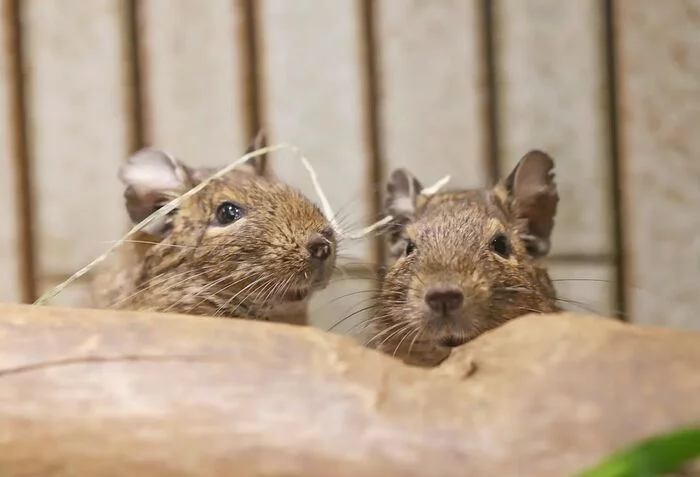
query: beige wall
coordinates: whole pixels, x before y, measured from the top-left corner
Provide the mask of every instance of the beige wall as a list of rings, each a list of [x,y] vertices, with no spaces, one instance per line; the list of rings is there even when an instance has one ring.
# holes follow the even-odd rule
[[[0,56],[0,269],[5,279],[0,287],[0,301],[18,301],[32,292],[17,272],[33,254],[36,293],[54,285],[95,257],[123,232],[126,223],[116,169],[140,141],[167,149],[194,164],[222,164],[239,156],[260,116],[271,142],[289,142],[301,147],[314,165],[333,205],[351,212],[346,222],[360,226],[375,217],[373,160],[384,175],[397,166],[408,167],[427,184],[449,173],[456,185],[477,186],[492,182],[494,171],[506,172],[528,148],[543,148],[556,158],[561,199],[550,269],[570,308],[612,314],[622,306],[631,320],[700,329],[694,310],[700,307],[700,216],[695,209],[700,201],[700,138],[700,1],[621,0],[614,2],[618,120],[615,137],[610,126],[608,48],[602,3],[589,0],[500,0],[493,2],[488,29],[481,1],[456,0],[290,1],[183,0],[137,2],[137,25],[123,0],[24,0],[20,12],[25,94],[24,123],[13,107],[13,92],[20,77],[9,54]],[[315,320],[323,327],[360,308],[372,283],[358,278],[357,266],[349,266],[349,279],[340,280],[314,300]],[[281,155],[272,157],[271,166],[278,175],[315,197],[310,181],[298,164]],[[14,53],[11,2],[2,0],[4,16],[0,28],[3,52]],[[353,243],[344,251],[363,263],[376,259],[372,242]],[[85,286],[79,283],[57,299],[57,305],[79,304]],[[17,188],[21,168],[30,173],[31,191]],[[23,155],[17,125],[26,124],[28,153]],[[136,58],[130,46],[132,29],[138,32]],[[485,55],[490,32],[494,55],[489,63]],[[622,294],[614,292],[617,277],[623,276]],[[347,329],[363,317],[361,312],[341,328]],[[32,214],[23,213],[27,198],[32,199]],[[618,182],[612,173],[618,161],[622,174]],[[139,84],[131,82],[137,65]],[[32,242],[24,235],[31,223]],[[29,243],[32,254],[20,253]],[[616,210],[624,213],[615,224]]]

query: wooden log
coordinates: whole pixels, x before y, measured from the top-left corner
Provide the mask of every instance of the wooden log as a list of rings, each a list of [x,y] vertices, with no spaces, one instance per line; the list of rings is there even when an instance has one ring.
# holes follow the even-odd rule
[[[2,476],[210,476],[441,476],[567,476],[604,458],[608,453],[644,437],[680,426],[700,423],[700,333],[641,327],[578,315],[530,315],[514,321],[456,350],[442,366],[431,370],[414,369],[356,344],[349,339],[313,329],[274,324],[143,313],[12,306],[0,306],[0,467]]]

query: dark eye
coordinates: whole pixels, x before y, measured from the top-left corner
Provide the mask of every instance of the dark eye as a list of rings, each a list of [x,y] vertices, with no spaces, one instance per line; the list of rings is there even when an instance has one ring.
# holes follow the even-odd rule
[[[415,251],[416,246],[414,242],[411,240],[409,239],[406,241],[405,254],[407,256],[411,254]]]
[[[506,236],[503,234],[499,233],[492,238],[490,245],[491,249],[496,253],[504,258],[508,258],[510,254],[510,250]]]
[[[242,217],[243,211],[241,207],[231,202],[224,202],[218,206],[216,212],[216,220],[218,225],[227,225],[232,223],[236,221]]]

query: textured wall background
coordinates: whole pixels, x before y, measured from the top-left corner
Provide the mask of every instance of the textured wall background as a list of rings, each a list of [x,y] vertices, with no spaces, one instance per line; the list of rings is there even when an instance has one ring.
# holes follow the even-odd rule
[[[570,307],[651,323],[700,329],[695,310],[700,308],[700,217],[695,210],[700,198],[700,1],[604,0],[373,0],[256,0],[148,0],[2,0],[0,77],[0,270],[6,279],[0,287],[1,301],[30,301],[80,268],[120,236],[127,223],[116,173],[118,164],[145,143],[168,149],[192,164],[221,164],[236,158],[261,125],[271,141],[299,145],[315,166],[334,207],[350,212],[347,222],[359,227],[372,221],[378,212],[378,186],[394,166],[408,167],[427,184],[450,172],[456,185],[479,186],[492,183],[532,147],[546,150],[556,158],[561,200],[550,266],[560,292]],[[345,276],[316,298],[314,320],[324,328],[362,307],[372,283],[366,269],[380,257],[378,245],[369,239],[346,249]],[[309,179],[297,163],[274,155],[268,167],[315,198]],[[56,304],[80,305],[86,286],[79,283],[58,296]]]

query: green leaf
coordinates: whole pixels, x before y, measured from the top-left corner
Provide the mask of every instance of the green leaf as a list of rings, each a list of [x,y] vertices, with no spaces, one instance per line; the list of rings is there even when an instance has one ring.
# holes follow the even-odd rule
[[[578,475],[578,477],[656,477],[677,471],[685,464],[697,457],[700,457],[700,428],[688,428],[657,436],[642,441],[635,445],[613,454],[603,463]]]

